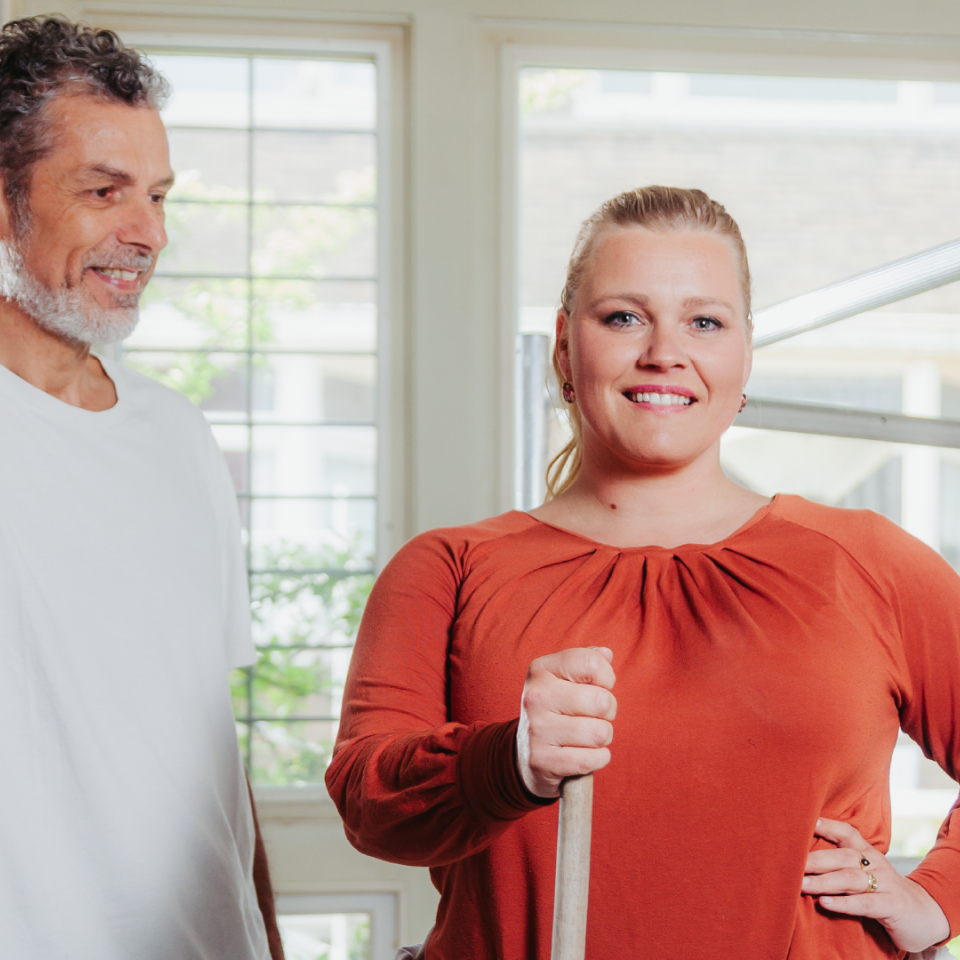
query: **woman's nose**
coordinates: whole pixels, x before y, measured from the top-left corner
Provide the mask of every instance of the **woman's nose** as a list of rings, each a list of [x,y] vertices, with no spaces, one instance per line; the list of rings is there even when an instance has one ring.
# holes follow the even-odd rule
[[[650,332],[638,361],[638,366],[664,369],[686,365],[686,359],[680,339],[679,333],[669,325],[656,323],[651,326]]]

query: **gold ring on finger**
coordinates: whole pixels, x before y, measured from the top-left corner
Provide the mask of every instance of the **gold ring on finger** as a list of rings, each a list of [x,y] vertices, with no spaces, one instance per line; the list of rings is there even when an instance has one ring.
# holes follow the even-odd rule
[[[870,866],[870,861],[865,855],[861,853],[859,859],[859,865],[861,869],[865,869]]]
[[[867,871],[866,875],[868,883],[865,893],[871,894],[877,892],[878,888],[878,883],[876,877],[871,873]]]

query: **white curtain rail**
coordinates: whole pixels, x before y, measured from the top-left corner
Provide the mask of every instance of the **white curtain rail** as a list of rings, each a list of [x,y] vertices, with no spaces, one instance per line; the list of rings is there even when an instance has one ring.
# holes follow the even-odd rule
[[[929,290],[960,279],[960,240],[955,240],[760,310],[754,316],[754,347],[762,347],[799,334]]]
[[[751,397],[742,413],[733,422],[738,426],[811,434],[868,439],[899,443],[952,448],[960,448],[960,421],[922,417],[800,402],[789,402]]]

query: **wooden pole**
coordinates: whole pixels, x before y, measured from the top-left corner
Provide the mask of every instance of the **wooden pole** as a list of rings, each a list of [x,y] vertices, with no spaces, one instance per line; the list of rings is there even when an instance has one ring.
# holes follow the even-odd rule
[[[568,778],[561,785],[552,946],[551,960],[584,960],[589,884],[593,791],[593,774]]]

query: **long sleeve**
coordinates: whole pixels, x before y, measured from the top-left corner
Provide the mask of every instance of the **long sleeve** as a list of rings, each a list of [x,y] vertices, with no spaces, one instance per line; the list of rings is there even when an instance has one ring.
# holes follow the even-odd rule
[[[448,652],[464,570],[465,545],[436,532],[418,537],[399,552],[378,578],[365,611],[347,680],[340,731],[325,783],[342,816],[349,841],[363,853],[405,864],[435,866],[451,863],[482,850],[521,816],[545,803],[527,794],[517,772],[515,756],[516,721],[463,724],[448,721]]]
[[[948,564],[921,543],[903,536],[891,566],[895,612],[900,622],[908,681],[901,706],[901,726],[921,747],[925,755],[936,762],[954,780],[960,779],[960,578]],[[953,937],[960,931],[960,804],[955,804],[941,827],[936,844],[911,877],[931,894],[947,915]]]

